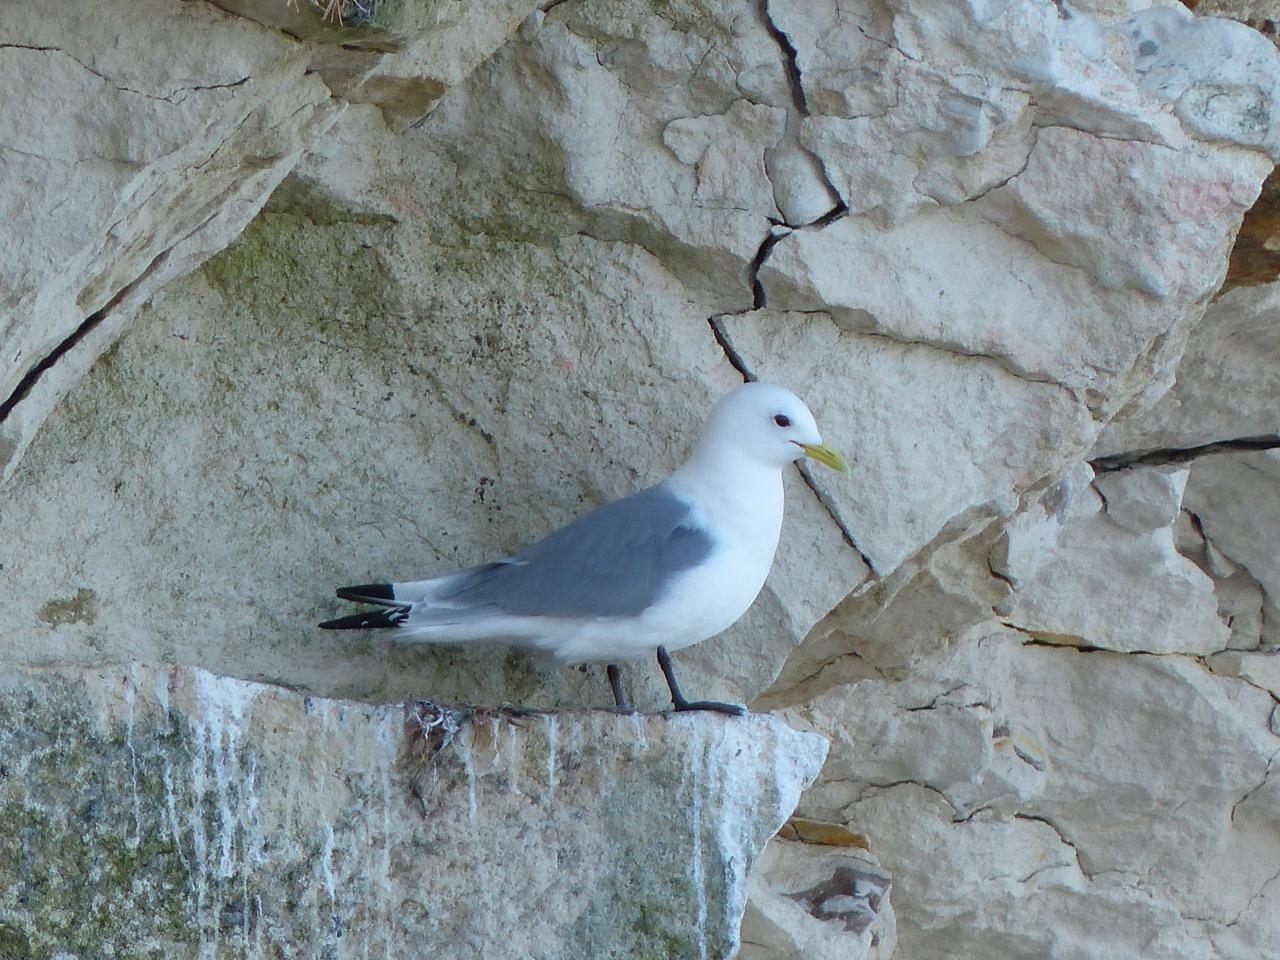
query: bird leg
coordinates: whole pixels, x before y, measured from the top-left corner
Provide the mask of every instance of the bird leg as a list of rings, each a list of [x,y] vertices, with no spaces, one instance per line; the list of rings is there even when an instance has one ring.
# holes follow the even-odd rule
[[[606,664],[606,672],[615,701],[615,708],[617,712],[629,714],[634,712],[633,708],[627,703],[621,687],[619,668],[617,664]]]
[[[688,701],[682,693],[674,676],[672,661],[670,655],[664,646],[658,646],[657,651],[657,658],[671,693],[673,708],[676,712],[698,710],[713,711],[743,717],[747,712],[744,706],[715,701]]]

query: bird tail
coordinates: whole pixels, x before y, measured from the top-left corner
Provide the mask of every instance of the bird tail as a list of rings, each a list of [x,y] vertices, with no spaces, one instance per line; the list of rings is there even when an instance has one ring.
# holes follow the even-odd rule
[[[397,600],[395,596],[395,585],[390,583],[376,583],[337,588],[336,592],[337,598],[358,602],[376,604],[384,606],[404,606],[404,600]]]
[[[371,610],[323,622],[318,625],[321,629],[341,630],[358,629],[378,629],[396,627],[403,623],[409,614],[409,606],[402,600],[396,600],[394,585],[387,583],[379,583],[338,588],[336,594],[339,598],[352,601],[379,605],[385,609]]]
[[[408,616],[409,610],[406,606],[386,609],[368,611],[323,622],[318,625],[321,629],[339,630],[360,629],[376,629],[398,627]]]

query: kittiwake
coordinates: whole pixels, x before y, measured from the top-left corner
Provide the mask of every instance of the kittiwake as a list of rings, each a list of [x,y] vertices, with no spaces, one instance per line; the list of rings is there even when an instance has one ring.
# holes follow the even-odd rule
[[[617,709],[629,710],[620,685],[618,663],[656,654],[676,710],[713,710],[741,715],[743,707],[712,701],[687,701],[676,682],[669,653],[713,637],[738,620],[754,602],[772,565],[784,514],[783,468],[806,457],[847,474],[844,458],[822,441],[813,416],[804,403],[783,387],[755,382],[738,387],[714,404],[690,458],[665,481],[591,511],[510,557],[431,579],[338,588],[337,597],[382,607],[320,624],[325,629],[395,628],[403,639],[431,643],[499,642],[536,651],[560,663],[604,663]]]

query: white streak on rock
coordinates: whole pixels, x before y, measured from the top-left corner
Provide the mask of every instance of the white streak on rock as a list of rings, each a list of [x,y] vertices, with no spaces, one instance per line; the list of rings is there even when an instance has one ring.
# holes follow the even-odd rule
[[[124,684],[124,695],[127,706],[126,735],[126,746],[130,759],[130,776],[134,823],[134,836],[128,841],[131,847],[136,848],[141,841],[142,830],[140,798],[138,788],[138,764],[137,753],[134,741],[136,694],[132,681],[127,679]]]

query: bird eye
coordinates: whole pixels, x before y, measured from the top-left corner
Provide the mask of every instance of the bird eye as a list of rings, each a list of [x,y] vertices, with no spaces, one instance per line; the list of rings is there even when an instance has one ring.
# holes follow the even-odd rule
[[[773,421],[779,428],[788,428],[791,424],[791,419],[784,414],[778,414],[773,417]]]

